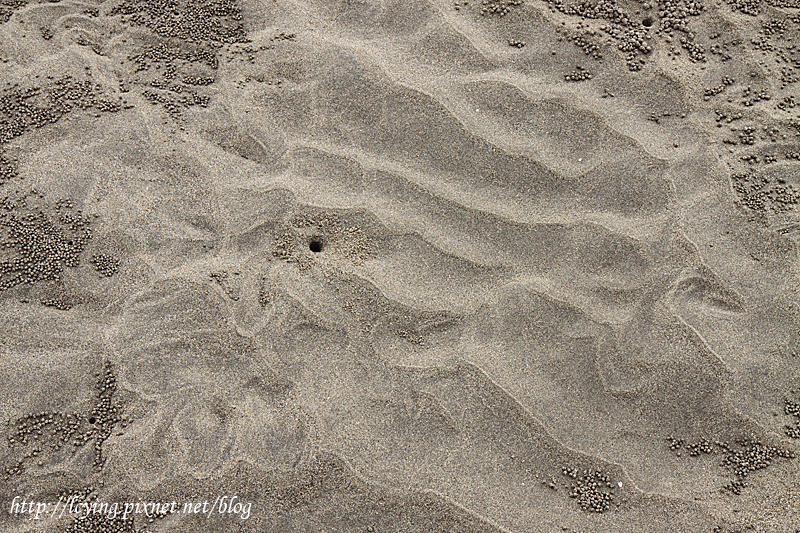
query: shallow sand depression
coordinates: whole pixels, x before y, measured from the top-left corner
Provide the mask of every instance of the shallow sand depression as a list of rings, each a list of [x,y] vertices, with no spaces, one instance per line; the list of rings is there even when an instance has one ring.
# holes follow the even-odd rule
[[[103,2],[0,0],[0,458],[0,530],[12,532],[619,532],[800,532],[800,364],[798,254],[800,183],[800,6],[791,0],[621,2],[614,0],[118,0]],[[148,512],[111,513],[112,504],[177,502]]]

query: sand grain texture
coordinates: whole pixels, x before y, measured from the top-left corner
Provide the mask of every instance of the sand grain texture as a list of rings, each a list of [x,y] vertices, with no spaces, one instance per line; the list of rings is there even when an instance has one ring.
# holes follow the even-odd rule
[[[0,530],[12,532],[618,532],[800,532],[800,333],[798,251],[800,187],[800,5],[790,0],[616,2],[612,0],[120,0],[103,2],[0,0],[0,477]],[[231,494],[252,505],[251,516],[174,514],[123,521],[101,516],[34,519],[10,512],[14,496],[51,503],[70,496],[103,501],[200,501]]]

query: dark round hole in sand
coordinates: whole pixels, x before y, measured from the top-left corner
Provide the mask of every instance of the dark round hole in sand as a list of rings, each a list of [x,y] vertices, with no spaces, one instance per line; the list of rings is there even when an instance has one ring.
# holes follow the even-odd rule
[[[97,420],[96,419],[95,417],[90,417],[88,420],[90,424],[95,424]]]
[[[654,19],[651,17],[647,17],[642,20],[642,22],[643,26],[647,27],[651,27],[654,23]]]
[[[317,253],[321,252],[323,248],[323,244],[321,239],[317,238],[315,238],[311,240],[309,244],[309,248],[312,252]]]

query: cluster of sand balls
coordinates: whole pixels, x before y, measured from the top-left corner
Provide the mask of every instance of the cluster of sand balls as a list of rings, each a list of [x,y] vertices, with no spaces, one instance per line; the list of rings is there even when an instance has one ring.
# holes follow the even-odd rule
[[[38,456],[42,449],[37,445],[44,441],[49,441],[52,450],[59,450],[68,444],[79,446],[83,443],[78,436],[86,426],[86,417],[78,414],[65,414],[57,412],[41,412],[28,415],[18,419],[13,433],[7,437],[8,442],[11,447],[19,446],[24,447],[31,443],[35,443],[34,449],[25,455],[26,458]],[[16,471],[6,470],[6,480],[10,474],[20,473],[18,469]]]
[[[729,124],[735,121],[743,118],[743,113],[737,111],[735,112],[725,111],[719,110],[715,110],[716,118],[716,122],[718,123],[718,127],[722,127],[722,122]]]
[[[565,81],[571,82],[575,82],[589,80],[593,78],[592,74],[588,71],[579,66],[576,66],[576,70],[572,72],[565,75]]]
[[[89,415],[89,421],[93,426],[94,430],[88,438],[95,438],[95,455],[94,464],[97,469],[103,465],[102,447],[103,443],[111,434],[115,426],[122,421],[121,412],[121,406],[113,399],[117,389],[117,382],[113,366],[110,362],[106,361],[102,372],[96,375],[96,401]]]
[[[208,107],[211,98],[207,95],[203,95],[193,91],[181,91],[159,92],[148,90],[142,92],[143,97],[148,100],[151,104],[161,104],[166,111],[171,115],[176,117],[181,115],[184,109],[191,106]]]
[[[631,22],[630,17],[619,8],[614,0],[587,0],[576,3],[566,2],[563,0],[547,0],[552,7],[565,15],[578,16],[589,19],[602,19],[623,26],[630,26]]]
[[[695,35],[688,26],[688,18],[697,17],[705,11],[705,5],[697,0],[662,0],[659,4],[660,29],[666,34],[666,42],[672,42],[672,31],[675,30],[683,33],[678,40],[682,48],[686,50],[692,62],[702,62],[706,60],[704,47],[695,41]],[[672,55],[678,55],[675,50]]]
[[[209,85],[214,82],[213,76],[202,76],[184,71],[188,64],[198,64],[213,71],[218,68],[217,51],[213,43],[180,42],[173,39],[168,42],[161,42],[128,57],[134,64],[136,73],[143,72],[154,73],[150,74],[139,75],[135,82],[147,85],[142,94],[151,104],[160,104],[174,118],[179,118],[183,111],[192,106],[207,107],[211,98],[205,94],[200,94],[195,88]],[[181,78],[183,83],[178,82]]]
[[[794,425],[787,425],[784,429],[786,435],[791,438],[796,439],[800,438],[800,403],[785,397],[784,413],[787,415],[796,417],[797,419]]]
[[[151,64],[165,64],[167,69],[173,61],[178,60],[204,64],[212,69],[218,69],[218,61],[215,50],[211,47],[204,45],[182,45],[179,43],[170,43],[162,42],[158,44],[150,47],[137,54],[132,55],[129,59],[133,61],[137,66],[138,70],[147,70]]]
[[[766,36],[770,37],[775,36],[779,37],[783,35],[788,28],[786,20],[782,19],[775,19],[767,21],[762,21],[762,28],[761,32]]]
[[[723,486],[721,490],[729,492],[736,495],[741,495],[743,491],[748,485],[746,481],[739,479],[730,482]]]
[[[798,104],[793,94],[785,97],[777,104],[777,108],[787,112],[795,108]]]
[[[163,37],[176,38],[187,41],[200,42],[233,43],[246,41],[246,33],[242,23],[242,16],[239,8],[234,0],[125,0],[109,12],[109,16],[123,15],[126,22],[146,27]]]
[[[65,267],[78,267],[80,255],[91,239],[90,219],[79,212],[73,214],[70,209],[61,208],[55,213],[47,213],[42,209],[27,209],[25,198],[15,201],[6,198],[0,204],[0,246],[9,257],[0,263],[0,291],[25,283],[35,283],[41,281],[60,281]]]
[[[779,179],[774,182],[761,175],[757,175],[752,172],[732,173],[731,178],[733,187],[740,205],[754,212],[765,212],[769,211],[777,213],[785,212],[795,207],[800,201],[800,191],[790,184],[781,183],[785,180]]]
[[[5,24],[10,19],[16,9],[23,7],[27,4],[27,0],[0,0],[0,24]]]
[[[658,15],[660,20],[661,28],[665,30],[675,29],[687,33],[690,31],[687,25],[688,18],[698,16],[705,11],[705,4],[696,0],[662,0],[659,4],[659,10]]]
[[[728,0],[728,3],[736,10],[744,14],[752,16],[756,16],[760,13],[761,9],[761,0]]]
[[[757,103],[761,101],[769,101],[771,98],[771,96],[767,90],[754,91],[749,87],[743,88],[743,97],[742,106],[750,107]]]
[[[714,453],[714,449],[712,446],[711,442],[704,438],[693,444],[687,444],[684,440],[670,436],[666,439],[669,445],[670,450],[676,451],[676,456],[680,457],[682,454],[681,449],[685,446],[689,453],[689,456],[694,457],[700,456],[702,454],[710,454]]]
[[[704,454],[709,454],[713,453],[713,449],[711,444],[708,440],[703,438],[696,443],[687,445],[687,449],[689,452],[689,456],[695,457]]]
[[[735,440],[736,447],[723,441],[715,440],[713,443],[706,439],[701,439],[696,443],[685,447],[689,450],[689,456],[696,457],[702,454],[714,454],[718,449],[724,456],[719,465],[729,470],[736,476],[734,481],[721,488],[726,491],[738,494],[747,486],[745,479],[750,473],[766,468],[771,465],[776,458],[792,459],[796,456],[792,451],[764,444],[753,436]],[[668,436],[667,441],[672,451],[680,450],[684,444],[683,440]],[[682,452],[677,451],[676,455],[680,457]],[[798,411],[800,414],[800,404],[797,404]]]
[[[591,19],[601,19],[610,23],[602,25],[599,29],[617,41],[617,48],[626,54],[625,58],[629,70],[634,71],[640,70],[645,62],[642,56],[652,53],[652,47],[649,42],[650,36],[650,28],[655,22],[650,16],[641,21],[633,21],[627,13],[619,8],[615,0],[588,0],[577,3],[566,2],[562,0],[547,0],[551,8],[567,15]],[[599,51],[599,47],[588,41],[582,39],[576,42],[587,54],[598,59],[602,57]]]
[[[17,177],[17,170],[14,162],[7,158],[0,152],[0,185],[1,185],[16,177]]]
[[[485,16],[486,15],[494,14],[502,16],[508,14],[513,7],[521,5],[524,0],[482,0],[481,14]]]
[[[740,439],[736,442],[743,448],[739,450],[735,450],[723,443],[719,445],[727,452],[721,464],[729,469],[740,479],[745,478],[748,474],[765,468],[771,465],[775,458],[793,459],[795,455],[792,451],[778,448],[774,446],[767,446],[757,439],[752,438]]]
[[[290,227],[276,236],[273,246],[273,257],[297,264],[301,270],[306,270],[314,264],[313,257],[325,250],[331,250],[356,265],[360,265],[371,256],[371,244],[370,240],[361,227],[345,223],[336,213],[305,213],[294,216],[290,223]]]
[[[747,145],[754,145],[756,141],[756,128],[753,126],[745,126],[739,130],[739,143]]]
[[[118,272],[120,265],[120,260],[108,254],[100,253],[92,256],[91,260],[97,272],[104,277],[110,277]]]
[[[206,76],[185,76],[183,79],[183,83],[189,85],[202,86],[209,85],[214,83],[214,78]]]
[[[670,450],[674,451],[679,449],[683,446],[684,442],[684,440],[670,436],[666,439],[669,444],[669,446]]]
[[[600,26],[600,30],[617,40],[617,46],[619,50],[626,53],[626,62],[630,71],[640,71],[644,63],[644,59],[640,58],[638,54],[648,54],[653,51],[648,39],[648,29],[643,27],[638,27],[630,24],[626,27],[616,24]]]
[[[102,446],[118,423],[123,422],[120,405],[114,400],[117,384],[113,366],[110,362],[106,361],[102,372],[96,374],[95,397],[93,404],[88,413],[78,413],[42,412],[27,415],[16,420],[12,425],[13,429],[7,440],[11,448],[23,448],[28,450],[23,456],[23,460],[16,466],[6,470],[5,475],[6,479],[15,474],[20,474],[25,460],[38,457],[42,454],[43,443],[49,443],[50,448],[57,451],[68,444],[78,448],[93,440],[95,452],[94,467],[98,469],[103,466]]]
[[[258,301],[261,308],[266,308],[267,305],[272,301],[273,297],[272,291],[270,289],[267,276],[263,275],[259,279],[257,295]]]
[[[619,40],[618,49],[624,52],[638,52],[648,54],[653,51],[648,39],[648,30],[643,27],[632,26],[624,29],[619,35],[614,35],[614,32],[609,31],[610,34],[615,36]]]
[[[90,502],[96,500],[97,494],[92,486],[84,486],[83,488],[63,489],[58,493],[58,502],[67,502],[71,501],[77,503]]]
[[[602,513],[608,510],[613,502],[614,496],[610,490],[613,486],[609,476],[598,470],[584,470],[580,475],[577,469],[565,467],[561,470],[564,475],[574,480],[574,482],[570,490],[570,497],[576,498],[578,503],[583,510],[593,512]]]
[[[136,533],[135,522],[134,518],[111,517],[101,513],[92,513],[87,515],[75,517],[70,525],[61,531],[61,533]],[[86,502],[92,502],[97,500],[98,495],[93,486],[87,486],[81,489],[63,490],[59,492],[59,502],[73,504],[80,504]]]
[[[22,135],[28,130],[42,127],[56,122],[65,115],[76,109],[88,109],[93,108],[98,111],[117,112],[123,107],[119,101],[107,99],[102,95],[100,86],[87,79],[81,81],[67,75],[58,79],[48,76],[49,83],[45,87],[37,86],[23,88],[16,84],[6,83],[0,95],[0,150],[4,144]],[[0,185],[18,176],[15,163],[0,153]],[[0,286],[6,288],[1,281]]]
[[[135,523],[133,518],[111,517],[101,514],[96,514],[92,513],[85,516],[77,516],[67,528],[63,530],[63,533],[136,533]]]
[[[586,35],[576,34],[569,37],[575,45],[582,49],[582,50],[586,55],[598,60],[602,58],[602,53],[599,45],[594,42],[588,37]]]
[[[681,36],[679,40],[682,46],[688,53],[690,60],[694,62],[701,62],[705,61],[705,50],[704,46],[694,41],[690,33],[689,36]]]
[[[734,80],[727,76],[723,76],[720,84],[716,86],[704,89],[704,100],[708,101],[711,97],[721,93],[729,86],[734,84]]]
[[[68,311],[73,308],[75,304],[78,300],[66,294],[59,294],[53,297],[45,298],[40,299],[41,305],[63,311]]]
[[[14,85],[7,84],[0,97],[0,144],[5,143],[21,135],[30,129],[37,128],[56,122],[65,115],[76,109],[93,109],[106,112],[116,112],[123,108],[119,101],[102,97],[102,87],[89,79],[79,80],[67,75],[56,80],[49,76],[50,83],[45,87],[36,86],[24,88]]]

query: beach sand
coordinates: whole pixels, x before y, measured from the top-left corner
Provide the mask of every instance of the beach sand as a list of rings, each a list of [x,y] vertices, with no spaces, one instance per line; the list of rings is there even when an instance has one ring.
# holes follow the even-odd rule
[[[10,532],[531,532],[741,532],[800,532],[800,321],[798,240],[800,233],[800,5],[794,0],[134,0],[103,2],[0,0],[0,428],[0,530]],[[215,502],[217,512],[53,513],[38,518],[13,505],[15,497],[52,506],[93,502]]]

